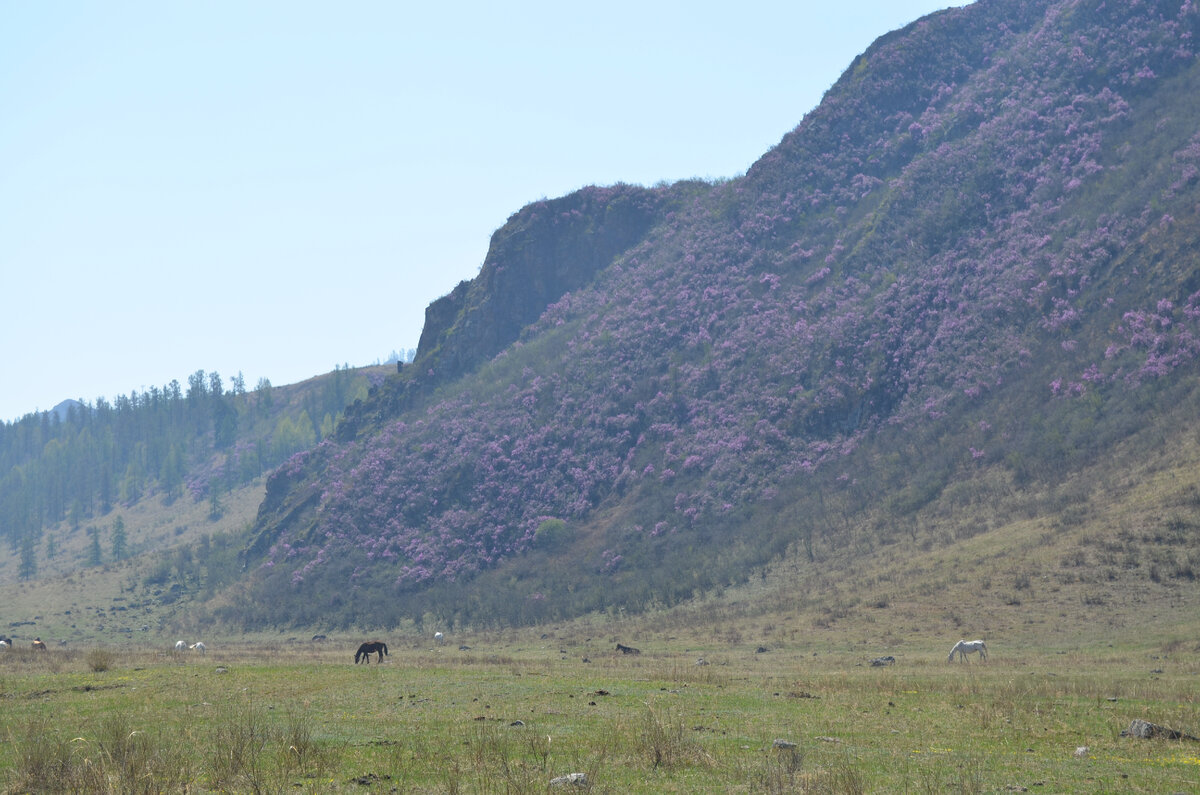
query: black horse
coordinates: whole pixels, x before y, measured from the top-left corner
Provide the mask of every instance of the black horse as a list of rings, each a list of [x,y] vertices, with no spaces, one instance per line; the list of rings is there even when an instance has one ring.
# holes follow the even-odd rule
[[[369,641],[361,644],[356,653],[355,658],[355,664],[362,662],[369,664],[371,653],[378,653],[378,662],[382,662],[382,657],[388,653],[387,644],[381,641]]]

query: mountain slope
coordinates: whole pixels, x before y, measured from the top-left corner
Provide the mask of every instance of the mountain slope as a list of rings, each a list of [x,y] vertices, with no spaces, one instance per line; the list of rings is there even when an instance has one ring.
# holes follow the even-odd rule
[[[670,604],[740,578],[791,549],[813,561],[858,537],[902,532],[956,480],[1001,478],[1016,490],[1057,482],[1145,428],[1185,394],[1200,350],[1200,297],[1195,254],[1200,156],[1200,71],[1194,58],[1200,13],[1190,2],[982,2],[925,18],[876,42],[854,62],[818,107],[741,178],[717,185],[612,191],[645,209],[608,225],[606,196],[593,189],[524,210],[496,238],[481,276],[435,306],[416,361],[351,410],[339,436],[296,458],[272,476],[248,554],[254,601],[223,615],[238,623],[392,623],[430,613],[448,622],[536,620],[613,606]],[[558,289],[531,291],[550,302],[540,315],[528,304],[502,322],[495,310],[516,284],[535,284],[547,267],[578,275]],[[547,212],[571,229],[565,247]],[[498,289],[499,262],[516,269]]]
[[[189,594],[214,593],[240,573],[236,554],[263,495],[264,473],[334,430],[334,421],[348,401],[362,397],[396,367],[342,368],[295,385],[274,387],[265,379],[248,392],[239,375],[228,389],[218,374],[199,371],[189,377],[186,393],[178,382],[93,403],[72,400],[0,427],[0,534],[7,542],[0,551],[0,599],[10,620],[31,621],[40,613],[60,626],[47,629],[77,638],[98,624],[77,624],[80,611],[118,609],[124,614],[130,589],[145,587],[137,624],[157,627],[165,621],[163,608]],[[126,614],[125,629],[135,622]]]

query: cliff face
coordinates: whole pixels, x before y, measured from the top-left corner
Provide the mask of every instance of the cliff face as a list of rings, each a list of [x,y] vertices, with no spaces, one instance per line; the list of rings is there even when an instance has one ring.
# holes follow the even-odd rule
[[[493,234],[483,266],[475,279],[463,282],[428,306],[415,361],[383,387],[373,389],[370,398],[348,407],[336,433],[339,442],[348,443],[414,406],[433,391],[487,361],[508,346],[552,304],[570,292],[590,284],[596,274],[642,242],[652,227],[685,198],[705,194],[710,186],[697,182],[683,182],[654,190],[635,186],[587,187],[559,199],[538,201],[521,209]],[[268,479],[268,491],[257,520],[258,530],[247,552],[251,558],[262,555],[278,536],[280,528],[305,526],[313,521],[312,509],[316,504],[312,488],[295,479],[296,467],[291,465]]]
[[[536,321],[548,306],[569,292],[588,285],[599,271],[642,241],[651,226],[661,220],[661,211],[668,198],[667,191],[621,185],[608,188],[589,187],[559,199],[536,202],[518,211],[493,236],[480,274],[429,306],[415,361],[420,369],[436,373],[438,380],[448,380],[466,373],[517,340],[522,329]]]
[[[882,500],[901,518],[988,463],[1018,478],[1060,476],[1075,449],[1098,452],[1095,428],[1193,370],[1200,355],[1200,307],[1194,255],[1200,175],[1200,10],[1184,0],[1130,3],[1071,0],[983,0],[925,18],[880,40],[854,62],[817,108],[742,177],[720,185],[590,189],[522,209],[496,233],[480,275],[430,306],[417,360],[347,414],[338,439],[274,479],[259,524],[263,592],[298,601],[346,584],[380,595],[403,594],[407,610],[446,609],[449,591],[490,573],[495,603],[473,605],[474,615],[498,615],[527,597],[565,614],[618,602],[673,598],[715,578],[728,578],[827,528],[825,498],[841,500],[847,515]],[[548,518],[564,521],[574,534],[564,548],[584,563],[568,575],[535,568],[537,529]],[[1024,430],[1033,414],[1043,418],[1040,432]]]
[[[564,295],[588,285],[596,274],[642,242],[647,234],[684,197],[708,191],[707,184],[686,182],[656,189],[625,185],[584,188],[560,199],[538,201],[521,209],[493,234],[484,263],[475,279],[459,283],[451,292],[428,305],[415,361],[367,402],[349,407],[337,435],[343,443],[411,408],[438,387],[478,367],[519,339],[521,332]]]

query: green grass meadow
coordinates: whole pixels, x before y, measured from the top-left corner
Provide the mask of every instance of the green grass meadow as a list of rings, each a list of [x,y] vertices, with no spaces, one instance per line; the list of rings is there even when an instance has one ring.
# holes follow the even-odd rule
[[[944,650],[906,650],[893,666],[875,667],[856,653],[807,646],[699,645],[676,639],[639,643],[641,655],[616,655],[614,634],[512,633],[449,638],[443,647],[418,638],[387,638],[392,651],[382,664],[353,665],[357,637],[316,644],[272,640],[213,643],[206,656],[172,654],[166,648],[12,650],[0,657],[0,786],[6,792],[452,792],[512,793],[564,791],[619,792],[1192,792],[1200,790],[1200,742],[1122,739],[1119,732],[1137,717],[1200,736],[1200,710],[1196,699],[1200,652],[1194,644],[1066,651],[992,648],[990,661],[947,664]],[[584,772],[587,786],[551,785],[553,778]]]

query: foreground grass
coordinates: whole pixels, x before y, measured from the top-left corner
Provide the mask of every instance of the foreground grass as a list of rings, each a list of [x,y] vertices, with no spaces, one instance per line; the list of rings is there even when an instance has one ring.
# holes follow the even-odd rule
[[[996,648],[987,664],[947,665],[943,653],[905,653],[893,667],[872,667],[854,655],[806,648],[696,648],[669,639],[637,656],[615,656],[610,638],[479,637],[436,648],[397,640],[384,664],[352,665],[352,643],[321,650],[299,644],[215,649],[203,658],[146,651],[12,651],[0,658],[0,696],[5,722],[0,734],[0,784],[6,791],[237,792],[546,792],[553,777],[585,772],[590,792],[944,792],[1161,792],[1194,791],[1200,781],[1200,743],[1125,739],[1118,733],[1137,717],[1200,735],[1195,679],[1200,663],[1196,647],[1012,655]]]

